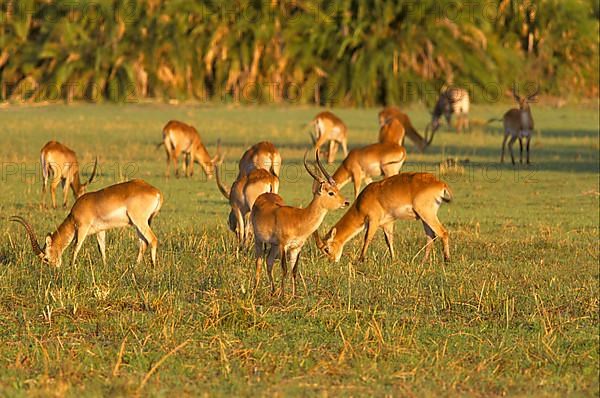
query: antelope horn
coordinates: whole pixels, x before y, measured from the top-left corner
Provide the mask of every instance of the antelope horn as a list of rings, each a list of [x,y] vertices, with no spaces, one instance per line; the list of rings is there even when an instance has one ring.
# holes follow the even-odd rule
[[[539,93],[540,88],[539,84],[538,84],[535,91],[531,94],[527,96],[527,99],[530,100],[534,97]]]
[[[520,100],[520,96],[518,94],[516,84],[517,83],[513,82],[512,92],[514,97],[519,101]]]
[[[318,167],[323,174],[327,180],[331,185],[336,185],[336,183],[331,176],[326,170],[322,164],[319,157],[319,149],[317,148],[315,152],[316,159]]]
[[[316,245],[319,250],[323,250],[323,248],[325,245],[323,241],[319,235],[318,230],[317,230],[313,233],[313,237]]]
[[[436,129],[432,129],[430,130],[431,126],[431,121],[426,127],[424,133],[425,145],[423,149],[423,150],[428,147],[431,143],[433,139]],[[427,139],[429,131],[431,131],[431,133]]]
[[[96,157],[93,170],[92,169],[92,173],[90,177],[86,183],[86,186],[90,184],[95,177],[96,175],[97,168],[98,158]]]
[[[323,180],[312,171],[310,169],[307,162],[307,157],[309,150],[306,150],[305,154],[304,155],[304,166],[307,171],[311,176],[311,177],[317,181],[321,181]]]
[[[19,216],[12,216],[9,221],[17,222],[23,225],[30,240],[34,252],[38,257],[43,257],[44,253],[40,247],[38,243],[36,235],[33,229],[29,223],[23,218]]]
[[[230,199],[231,189],[225,185],[221,179],[220,172],[220,166],[224,160],[224,155],[222,158],[219,154],[218,156],[220,156],[214,166],[215,170],[216,182],[220,192],[221,192],[224,197],[228,200]]]
[[[213,164],[217,162],[223,163],[224,157],[221,152],[221,140],[219,137],[217,140],[216,148],[216,152],[215,156],[211,159],[211,161]]]

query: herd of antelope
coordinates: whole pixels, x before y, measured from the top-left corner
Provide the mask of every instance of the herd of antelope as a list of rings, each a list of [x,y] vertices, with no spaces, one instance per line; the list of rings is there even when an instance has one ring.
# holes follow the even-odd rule
[[[272,293],[276,292],[272,269],[276,260],[280,260],[282,274],[280,292],[282,296],[289,263],[292,271],[292,294],[295,294],[300,251],[312,235],[319,250],[336,263],[340,260],[345,244],[364,230],[365,234],[360,259],[364,259],[376,231],[381,226],[391,259],[395,256],[393,241],[394,222],[399,219],[421,221],[427,238],[422,261],[428,260],[435,239],[442,240],[444,260],[451,259],[448,232],[436,216],[441,204],[452,200],[452,192],[449,186],[431,173],[402,173],[401,169],[408,156],[403,142],[407,136],[421,152],[430,145],[443,115],[449,124],[452,115],[457,114],[459,131],[468,126],[469,99],[466,90],[450,89],[441,93],[423,137],[417,132],[406,113],[395,107],[387,107],[378,113],[379,131],[377,142],[348,151],[348,128],[340,118],[330,112],[321,112],[311,121],[313,149],[305,152],[304,167],[313,180],[311,201],[305,208],[286,205],[279,193],[282,157],[275,145],[267,141],[260,142],[247,149],[239,161],[239,173],[229,188],[221,179],[220,167],[224,159],[218,141],[216,154],[210,157],[196,128],[179,121],[169,121],[162,130],[162,142],[157,145],[166,151],[166,177],[170,175],[171,163],[179,177],[179,156],[183,159],[182,169],[185,176],[192,176],[194,163],[199,163],[208,178],[216,175],[217,187],[229,203],[230,211],[227,223],[230,230],[236,234],[239,248],[247,247],[253,239],[256,262],[255,287],[258,286],[265,258]],[[75,152],[59,142],[50,141],[41,149],[40,160],[43,176],[42,205],[46,206],[46,189],[50,180],[52,207],[56,208],[56,188],[63,183],[63,207],[67,208],[69,187],[76,199],[66,218],[53,233],[47,235],[42,248],[30,223],[18,215],[10,219],[23,225],[36,255],[45,263],[60,267],[63,253],[73,241],[72,263],[74,263],[86,237],[95,234],[102,259],[106,264],[106,230],[132,225],[139,239],[138,263],[142,260],[146,249],[150,245],[152,265],[156,265],[158,240],[150,225],[163,203],[163,196],[158,189],[140,179],[115,184],[94,192],[84,193],[96,174],[97,158],[88,181],[81,183],[79,165]],[[522,149],[522,138],[526,139],[527,163],[533,122],[529,104],[537,93],[521,98],[514,87],[512,94],[520,107],[505,112],[501,162],[504,157],[505,143],[510,135],[509,147],[513,164],[512,144],[518,139]],[[317,231],[328,212],[347,207],[346,212],[322,238]],[[344,159],[332,176],[322,164],[320,147],[327,144],[327,163],[334,163],[338,145],[342,147]],[[354,185],[354,200],[351,204],[339,190],[350,181]],[[372,179],[380,176],[385,178],[372,183]],[[361,190],[363,180],[367,187]]]

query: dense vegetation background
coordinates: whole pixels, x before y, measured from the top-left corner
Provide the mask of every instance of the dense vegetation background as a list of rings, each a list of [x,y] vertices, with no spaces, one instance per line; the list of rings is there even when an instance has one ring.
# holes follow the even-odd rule
[[[492,101],[515,80],[522,86],[539,84],[543,94],[578,97],[598,95],[598,46],[599,8],[597,0],[495,0],[491,1],[309,0],[226,0],[222,1],[156,0],[113,1],[109,0],[0,0],[0,101],[88,100],[136,101],[144,97],[251,102],[288,102],[369,106],[378,104],[405,102],[423,99],[430,103],[444,83],[469,87],[476,101]]]

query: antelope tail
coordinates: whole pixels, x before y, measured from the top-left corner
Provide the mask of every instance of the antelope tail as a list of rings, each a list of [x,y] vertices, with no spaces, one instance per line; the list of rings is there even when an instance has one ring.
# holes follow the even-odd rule
[[[44,155],[42,154],[40,157],[40,159],[42,171],[44,181],[44,185],[46,184],[48,177],[48,173],[47,166]]]
[[[492,122],[497,122],[495,121],[501,122],[504,120],[500,118],[492,118],[490,119],[485,123],[488,124]]]

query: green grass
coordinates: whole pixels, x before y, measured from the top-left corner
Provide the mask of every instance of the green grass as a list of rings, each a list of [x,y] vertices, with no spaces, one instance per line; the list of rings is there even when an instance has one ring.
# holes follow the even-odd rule
[[[306,205],[310,198],[310,179],[301,167],[301,158],[309,140],[304,128],[317,108],[178,106],[144,104],[128,105],[21,107],[0,109],[2,124],[2,193],[0,229],[0,396],[50,395],[171,396],[176,393],[217,396],[277,395],[511,396],[598,396],[598,310],[599,140],[597,108],[533,108],[538,131],[532,142],[532,167],[499,166],[500,125],[475,126],[469,135],[441,130],[427,154],[416,153],[409,143],[406,170],[434,170],[446,156],[470,159],[466,172],[440,176],[454,189],[455,201],[440,208],[439,217],[449,230],[453,262],[444,265],[439,243],[432,261],[424,265],[413,259],[426,240],[420,223],[404,221],[396,223],[397,260],[390,261],[379,231],[365,263],[356,262],[361,239],[355,238],[338,265],[324,260],[311,241],[302,252],[301,268],[308,288],[298,298],[282,300],[270,296],[266,277],[256,294],[252,294],[253,253],[234,253],[235,237],[226,227],[227,204],[212,181],[206,181],[198,171],[194,179],[164,179],[164,152],[155,148],[162,126],[171,118],[196,124],[211,154],[219,136],[227,152],[228,183],[234,178],[236,161],[247,146],[267,138],[281,149],[285,167],[280,192],[288,204]],[[107,240],[108,266],[103,266],[93,237],[86,242],[76,265],[70,265],[68,250],[60,270],[40,264],[32,254],[22,228],[6,219],[14,213],[28,217],[41,238],[64,219],[68,211],[40,209],[39,149],[49,139],[58,139],[76,150],[81,161],[90,162],[98,155],[103,175],[92,186],[94,190],[127,177],[142,177],[162,190],[166,203],[152,226],[160,239],[158,267],[151,267],[149,259],[136,266],[137,241],[131,229],[109,231]],[[376,109],[338,109],[349,128],[351,148],[376,140]],[[472,117],[475,122],[502,115],[507,105],[475,106]],[[424,108],[409,109],[415,125],[422,129],[428,119]],[[321,229],[322,233],[344,213],[330,212]]]

